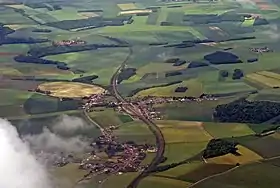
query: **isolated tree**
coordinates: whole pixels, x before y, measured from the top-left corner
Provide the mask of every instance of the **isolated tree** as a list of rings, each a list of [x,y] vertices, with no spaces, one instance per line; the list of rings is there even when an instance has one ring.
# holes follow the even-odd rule
[[[235,69],[233,73],[232,78],[234,80],[242,78],[244,75],[243,71],[240,69]]]
[[[229,76],[229,72],[226,70],[222,70],[220,71],[219,72],[219,81],[224,81],[226,77],[227,78]]]

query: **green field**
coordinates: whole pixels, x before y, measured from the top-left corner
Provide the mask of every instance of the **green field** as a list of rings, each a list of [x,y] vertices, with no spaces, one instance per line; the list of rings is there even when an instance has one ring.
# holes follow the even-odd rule
[[[200,121],[211,122],[212,120],[212,116],[214,108],[219,104],[223,104],[236,100],[236,98],[234,97],[227,97],[217,101],[213,101],[193,102],[182,103],[164,104],[156,105],[155,107],[160,111],[165,119],[175,120],[192,121]]]
[[[277,177],[279,176],[279,167],[263,163],[259,164],[253,164],[238,168],[235,170],[226,174],[210,179],[194,186],[194,187],[199,188],[209,187],[209,186],[213,187],[222,185],[222,186],[227,188],[234,186],[243,186],[245,183],[247,188],[256,187],[261,187],[260,188],[269,186],[270,187],[274,188],[278,187],[278,181]]]
[[[90,112],[89,115],[93,120],[104,127],[108,127],[113,125],[116,126],[121,125],[121,124],[133,121],[131,117],[127,115],[118,113],[111,109],[99,109],[103,111],[98,111]]]
[[[124,0],[90,0],[53,1],[41,0],[7,4],[0,2],[0,117],[9,119],[17,128],[21,135],[40,132],[44,126],[51,127],[62,114],[83,118],[88,124],[81,108],[82,102],[81,98],[70,99],[74,93],[82,94],[69,83],[66,88],[58,87],[67,101],[54,93],[44,94],[34,91],[39,85],[60,82],[74,82],[76,78],[84,78],[88,76],[98,76],[94,80],[86,81],[89,87],[97,85],[109,91],[103,102],[116,102],[112,90],[111,83],[113,75],[122,66],[121,71],[125,72],[127,68],[135,68],[135,74],[123,73],[124,79],[117,86],[120,95],[131,101],[149,96],[160,97],[199,97],[203,94],[215,95],[215,99],[165,103],[153,105],[162,120],[154,120],[165,138],[165,160],[160,166],[183,163],[163,171],[150,174],[139,183],[139,188],[186,188],[191,186],[196,188],[213,187],[235,188],[239,187],[254,188],[264,187],[275,188],[279,186],[279,174],[280,132],[258,138],[254,133],[259,133],[278,124],[279,116],[261,124],[245,123],[227,123],[215,122],[213,114],[217,105],[226,104],[241,98],[245,98],[250,101],[262,101],[279,102],[280,72],[279,60],[280,56],[279,34],[280,16],[280,0],[262,1],[221,0],[215,1],[137,0],[132,1]],[[113,133],[122,142],[132,141],[156,145],[156,137],[146,124],[128,115],[119,108],[94,107],[87,115],[102,127],[119,126]],[[236,141],[241,157],[228,154],[203,161],[201,156],[208,142],[214,138],[222,138]],[[78,186],[82,188],[102,187],[107,188],[125,188],[139,173],[128,173],[98,176]],[[60,182],[58,188],[74,187],[75,182],[84,175],[85,171],[79,170],[77,164],[70,164],[64,167],[53,169],[52,173]],[[93,125],[90,129],[83,130],[78,133],[93,140],[102,133]],[[63,40],[83,40],[85,44],[57,46],[53,44]],[[146,159],[141,164],[148,165],[157,154],[148,152]],[[178,66],[167,61],[172,58],[178,58],[187,62]],[[228,56],[219,55],[210,59],[206,56],[216,52],[227,52]],[[254,53],[251,48],[261,49],[265,47],[269,48],[268,52]],[[195,184],[200,180],[216,174],[225,172],[233,168],[233,170]],[[236,79],[233,75],[237,68],[241,70],[242,76]],[[174,92],[179,87],[187,87],[186,92]],[[28,56],[26,63],[18,59]],[[227,71],[228,75],[221,75],[221,71]],[[241,163],[240,167],[234,168],[237,163]],[[239,62],[232,59],[235,55]],[[256,62],[249,61],[257,58]]]
[[[141,122],[137,121],[132,121],[134,122],[130,122],[122,124],[118,129],[114,131],[114,133],[119,139],[124,141],[131,140],[141,143],[154,143],[155,141],[155,139],[153,135],[145,124]]]
[[[250,127],[245,124],[231,123],[233,124],[227,123],[214,123],[206,122],[202,124],[204,125],[203,126],[207,132],[211,135],[216,138],[224,138],[235,137],[239,137],[253,134],[255,133]]]

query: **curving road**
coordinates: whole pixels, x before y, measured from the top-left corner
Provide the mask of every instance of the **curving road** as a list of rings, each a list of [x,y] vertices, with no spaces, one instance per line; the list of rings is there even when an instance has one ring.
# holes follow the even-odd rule
[[[147,125],[152,133],[155,135],[156,139],[157,151],[156,155],[147,168],[138,175],[127,187],[128,188],[136,188],[141,180],[149,174],[151,170],[152,170],[157,167],[160,163],[162,159],[164,153],[165,147],[165,141],[162,133],[158,126],[150,119],[144,115],[143,114],[139,109],[137,106],[127,102],[124,97],[122,97],[118,91],[117,86],[119,72],[123,69],[133,53],[133,51],[131,47],[129,49],[129,54],[121,65],[112,77],[111,80],[112,93],[118,101],[123,103],[123,107],[122,105],[123,110],[130,114],[135,115]]]

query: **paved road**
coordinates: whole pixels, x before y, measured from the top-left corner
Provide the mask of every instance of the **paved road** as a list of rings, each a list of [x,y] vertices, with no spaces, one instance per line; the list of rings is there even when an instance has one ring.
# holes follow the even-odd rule
[[[124,110],[128,113],[136,116],[146,124],[147,124],[151,132],[154,134],[156,138],[157,152],[155,157],[145,170],[140,173],[128,186],[128,188],[136,188],[141,180],[148,175],[151,170],[157,167],[157,165],[161,163],[160,162],[162,159],[164,153],[165,147],[165,141],[162,133],[158,126],[150,119],[149,118],[144,116],[137,106],[127,102],[124,97],[121,96],[117,89],[118,79],[119,72],[126,66],[126,64],[133,52],[132,48],[130,48],[130,50],[129,54],[122,64],[115,73],[112,77],[111,80],[112,93],[118,101],[124,103],[122,107],[123,107],[123,111]]]

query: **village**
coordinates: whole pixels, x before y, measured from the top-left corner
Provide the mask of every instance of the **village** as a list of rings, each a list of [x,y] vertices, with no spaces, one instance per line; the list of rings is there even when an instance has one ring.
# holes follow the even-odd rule
[[[191,102],[201,102],[205,100],[218,100],[218,98],[211,95],[207,95],[203,94],[201,96],[197,97],[157,97],[151,96],[132,98],[128,99],[127,102],[138,106],[138,107],[145,116],[150,119],[160,120],[161,118],[160,113],[155,110],[154,105],[170,103],[174,103],[178,102],[182,103]],[[81,108],[87,111],[87,112],[91,112],[94,111],[94,107],[102,107],[113,108],[119,112],[123,112],[122,105],[126,105],[121,102],[112,101],[108,101],[104,100],[106,98],[106,94],[99,94],[95,95],[92,95],[88,97],[84,97],[83,100],[83,104]]]
[[[64,155],[62,154],[60,158],[55,159],[53,162],[53,166],[59,167],[63,167],[69,163],[79,163],[79,168],[88,172],[84,178],[89,178],[92,176],[103,174],[120,174],[128,172],[135,172],[143,170],[146,166],[141,164],[144,159],[148,153],[153,153],[157,151],[157,148],[153,145],[147,144],[137,144],[133,141],[122,142],[118,141],[117,137],[113,135],[113,130],[119,128],[114,126],[110,126],[109,128],[104,129],[102,135],[93,140],[90,144],[91,152],[85,154],[85,157],[81,159],[75,159],[75,156],[71,155]]]
[[[250,48],[250,51],[257,53],[263,53],[272,52],[274,51],[269,48],[265,46],[266,47],[254,48]]]
[[[57,167],[62,167],[70,163],[79,163],[79,168],[88,172],[83,178],[84,179],[90,178],[93,176],[104,174],[120,174],[130,172],[135,172],[144,170],[146,167],[143,161],[148,153],[153,153],[157,152],[156,146],[148,143],[143,143],[139,144],[130,140],[123,142],[119,141],[116,135],[114,135],[114,131],[120,127],[113,125],[102,129],[102,134],[93,140],[90,144],[91,151],[85,154],[83,158],[77,159],[72,155],[63,155],[54,161],[53,165]],[[160,114],[153,107],[153,105],[158,104],[178,102],[189,102],[193,101],[200,102],[204,100],[217,100],[214,96],[203,95],[198,98],[192,97],[153,97],[149,96],[142,98],[131,98],[128,102],[138,106],[142,113],[152,119],[161,119]],[[90,112],[94,110],[94,107],[104,107],[113,108],[121,112],[123,103],[103,100],[107,96],[105,93],[82,98],[84,102],[82,107],[85,111]],[[162,162],[164,162],[163,158]]]

